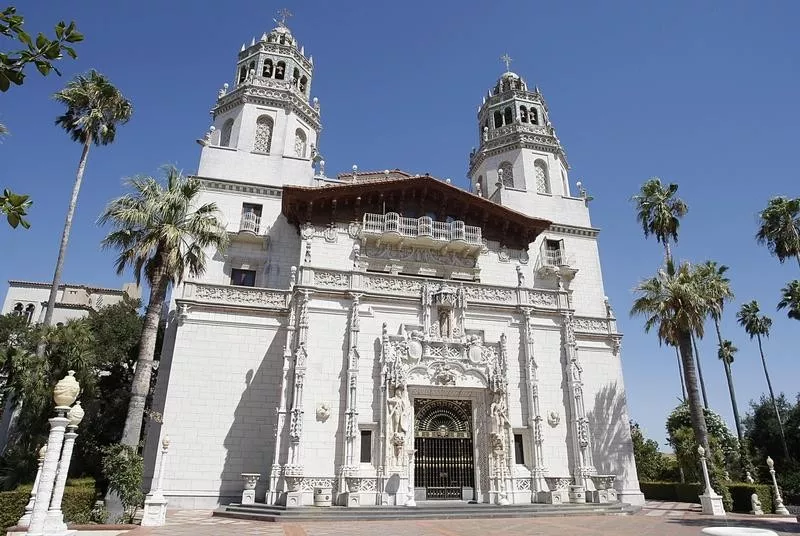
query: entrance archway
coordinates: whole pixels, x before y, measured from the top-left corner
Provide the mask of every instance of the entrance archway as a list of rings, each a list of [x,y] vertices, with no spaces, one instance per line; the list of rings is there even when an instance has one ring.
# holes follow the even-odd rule
[[[415,486],[426,490],[425,495],[427,500],[462,499],[465,495],[472,499],[474,484],[473,427],[472,418],[472,405],[470,400],[414,399],[415,427]]]

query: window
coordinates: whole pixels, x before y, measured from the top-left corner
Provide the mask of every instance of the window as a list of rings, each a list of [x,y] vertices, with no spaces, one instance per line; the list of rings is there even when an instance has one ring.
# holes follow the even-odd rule
[[[295,156],[305,159],[306,153],[307,140],[305,132],[301,129],[297,129],[295,135],[295,141],[294,148]]]
[[[529,115],[530,121],[532,124],[537,125],[539,124],[538,119],[538,112],[536,108],[532,107],[531,107],[529,111]]]
[[[308,80],[306,76],[302,76],[300,79],[300,83],[299,88],[300,91],[305,94],[307,89]]]
[[[254,287],[255,285],[256,274],[255,270],[236,269],[232,269],[231,274],[231,285],[242,286]]]
[[[273,72],[273,63],[271,59],[265,59],[262,69],[262,76],[268,78],[272,76]]]
[[[557,240],[547,239],[545,243],[546,260],[546,264],[552,266],[561,266],[563,263],[563,254],[562,256],[563,249],[561,240]]]
[[[536,189],[538,193],[550,193],[550,184],[546,164],[541,160],[536,160],[534,164],[535,177]]]
[[[240,231],[249,231],[256,234],[259,232],[260,220],[262,213],[262,205],[247,203],[243,203],[242,208],[242,214],[240,227]]]
[[[476,183],[476,195],[483,196],[485,195],[485,190],[483,176],[481,175],[480,174]]]
[[[513,113],[511,107],[506,107],[504,111],[504,122],[507,126],[513,122]]]
[[[360,463],[372,463],[372,430],[361,430],[360,435]]]
[[[239,74],[238,83],[240,83],[244,82],[247,76],[247,69],[245,65],[242,65],[240,69]]]
[[[565,196],[569,196],[568,182],[567,181],[565,172],[564,172],[562,168],[561,174],[563,191],[563,195]]]
[[[262,115],[257,120],[253,152],[268,154],[271,148],[271,136],[274,124],[272,118],[266,115]]]
[[[230,147],[231,141],[232,130],[234,122],[233,119],[228,119],[223,125],[220,140],[220,146],[226,147]]]
[[[503,187],[514,187],[513,176],[513,168],[511,163],[506,161],[501,163],[499,169],[502,170],[502,183]]]
[[[285,76],[286,65],[285,62],[281,61],[277,63],[275,71],[275,79],[282,80],[284,80]]]
[[[527,110],[525,106],[521,106],[520,109],[520,120],[523,124],[528,122],[528,114]]]
[[[25,309],[25,315],[26,323],[30,324],[32,322],[35,309],[35,305],[33,304],[28,304],[26,308]]]
[[[296,87],[298,86],[300,77],[300,72],[298,68],[294,68],[292,78],[292,84]]]
[[[515,463],[519,465],[524,465],[525,463],[524,453],[523,438],[522,434],[514,434],[514,445],[515,459]]]
[[[493,115],[494,121],[494,128],[499,128],[504,125],[503,124],[503,120],[502,113],[499,111],[495,111]]]
[[[16,303],[13,310],[13,315],[18,316],[22,316],[24,312],[24,307],[22,303]]]

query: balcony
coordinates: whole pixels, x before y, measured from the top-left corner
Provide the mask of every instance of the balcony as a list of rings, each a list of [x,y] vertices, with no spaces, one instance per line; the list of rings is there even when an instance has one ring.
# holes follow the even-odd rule
[[[573,279],[578,270],[574,259],[566,254],[563,248],[553,249],[546,247],[546,243],[543,242],[538,259],[536,270],[539,275],[543,277],[553,277],[558,274],[563,278],[569,280]]]
[[[435,248],[441,247],[447,251],[478,252],[482,246],[481,227],[466,225],[463,221],[457,220],[447,222],[435,221],[427,216],[416,218],[401,217],[398,213],[391,212],[383,215],[368,213],[364,214],[363,220],[362,235],[368,238],[376,238],[379,243],[386,244],[406,244],[416,246]]]
[[[253,212],[247,212],[242,214],[239,232],[246,232],[254,234],[258,234],[260,223],[260,216]]]
[[[238,231],[234,231],[229,233],[232,242],[237,242],[259,244],[266,248],[267,242],[266,232],[270,229],[265,226],[262,233],[261,217],[255,212],[246,212],[242,214]]]

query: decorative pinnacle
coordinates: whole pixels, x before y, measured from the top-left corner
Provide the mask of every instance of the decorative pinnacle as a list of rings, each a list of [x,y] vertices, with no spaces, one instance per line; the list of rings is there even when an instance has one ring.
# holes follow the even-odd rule
[[[273,19],[274,22],[278,24],[279,27],[286,28],[286,20],[293,15],[287,8],[283,8],[277,12],[278,19]]]
[[[504,55],[500,57],[500,60],[505,63],[506,67],[506,72],[510,72],[510,63],[513,61],[511,57],[506,53]]]

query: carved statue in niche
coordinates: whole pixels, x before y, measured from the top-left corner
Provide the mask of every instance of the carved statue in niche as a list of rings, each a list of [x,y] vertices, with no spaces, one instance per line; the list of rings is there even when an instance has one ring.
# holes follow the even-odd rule
[[[510,425],[508,420],[507,409],[504,396],[501,392],[496,392],[493,396],[493,400],[490,407],[491,423],[491,435],[497,438],[504,439],[506,430]]]
[[[410,404],[405,386],[400,385],[395,388],[394,396],[387,398],[389,419],[391,424],[391,430],[392,434],[405,434],[408,429],[408,412]]]
[[[445,308],[441,308],[438,310],[439,328],[439,332],[441,337],[446,338],[452,338],[452,330],[451,311]]]

